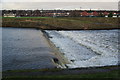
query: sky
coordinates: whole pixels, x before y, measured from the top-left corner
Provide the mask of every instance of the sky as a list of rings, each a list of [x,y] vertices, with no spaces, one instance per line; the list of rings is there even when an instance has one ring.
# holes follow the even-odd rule
[[[2,0],[2,2],[118,2],[120,0]]]
[[[2,9],[11,9],[9,10],[14,9],[18,10],[23,9],[45,9],[50,10],[50,9],[54,10],[55,9],[65,9],[69,10],[71,9],[75,10],[73,9],[79,9],[77,10],[82,9],[88,9],[103,10],[118,10],[118,1],[120,1],[120,0],[1,0],[0,5],[1,6],[2,4]]]

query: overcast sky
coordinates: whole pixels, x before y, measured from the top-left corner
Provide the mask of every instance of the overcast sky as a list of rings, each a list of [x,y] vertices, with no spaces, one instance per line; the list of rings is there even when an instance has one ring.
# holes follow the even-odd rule
[[[2,2],[118,2],[120,0],[2,0]]]
[[[109,10],[107,9],[112,10],[118,10],[118,1],[120,1],[120,0],[18,0],[20,1],[16,0],[3,0],[1,1],[2,7],[2,9],[17,9],[15,10],[20,9],[80,9],[81,6],[81,9],[91,9],[89,8],[94,9],[98,9],[96,10],[100,9],[99,10],[105,9]]]

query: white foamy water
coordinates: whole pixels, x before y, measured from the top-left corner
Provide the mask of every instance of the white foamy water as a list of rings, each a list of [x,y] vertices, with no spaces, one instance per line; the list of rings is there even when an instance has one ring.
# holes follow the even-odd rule
[[[52,38],[49,39],[59,48],[59,49],[70,62],[70,64],[65,64],[70,68],[87,67],[102,66],[117,65],[118,63],[118,30],[88,30],[84,31],[82,30],[80,31],[46,31]]]

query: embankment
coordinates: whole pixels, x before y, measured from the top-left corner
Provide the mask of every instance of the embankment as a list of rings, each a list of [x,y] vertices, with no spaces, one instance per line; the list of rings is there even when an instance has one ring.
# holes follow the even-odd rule
[[[120,24],[119,25],[119,20],[120,18],[113,18],[97,17],[93,18],[89,17],[69,17],[65,18],[67,17],[63,18],[65,17],[59,18],[54,18],[50,17],[44,18],[39,18],[35,17],[37,18],[27,17],[29,18],[2,18],[2,27],[16,27],[31,28],[47,29],[58,30],[76,30],[80,29],[79,30],[83,29],[87,30],[85,29],[97,29],[95,30],[104,29],[116,29],[120,28],[119,26]]]
[[[43,69],[27,70],[21,70],[7,71],[3,72],[3,79],[6,80],[14,80],[12,79],[19,80],[17,79],[21,80],[19,79],[26,80],[32,80],[30,79],[38,80],[36,79],[45,80],[43,79],[47,80],[66,79],[64,80],[68,79],[70,80],[79,79],[83,78],[87,80],[101,78],[108,79],[112,78],[112,80],[118,80],[120,79],[119,76],[120,67],[118,66],[112,66],[108,67],[104,67],[92,68],[88,68],[72,69]],[[86,79],[89,78],[91,79]]]

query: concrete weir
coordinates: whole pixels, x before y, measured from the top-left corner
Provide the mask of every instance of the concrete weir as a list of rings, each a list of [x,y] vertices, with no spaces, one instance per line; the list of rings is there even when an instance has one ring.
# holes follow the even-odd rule
[[[64,64],[66,63],[66,60],[64,58],[56,48],[49,40],[44,32],[40,30],[24,28],[3,28],[2,31],[2,45],[3,43],[2,50],[2,63],[3,71],[10,70],[15,70],[32,69],[37,69],[54,68],[66,68]]]
[[[46,39],[48,43],[50,46],[50,47],[53,51],[53,56],[54,54],[56,58],[52,58],[52,62],[56,65],[57,65],[57,68],[66,68],[68,67],[64,64],[69,64],[69,60],[68,62],[67,58],[63,57],[65,56],[63,55],[62,54],[59,50],[49,39],[49,35],[43,30],[41,30],[41,31]]]

